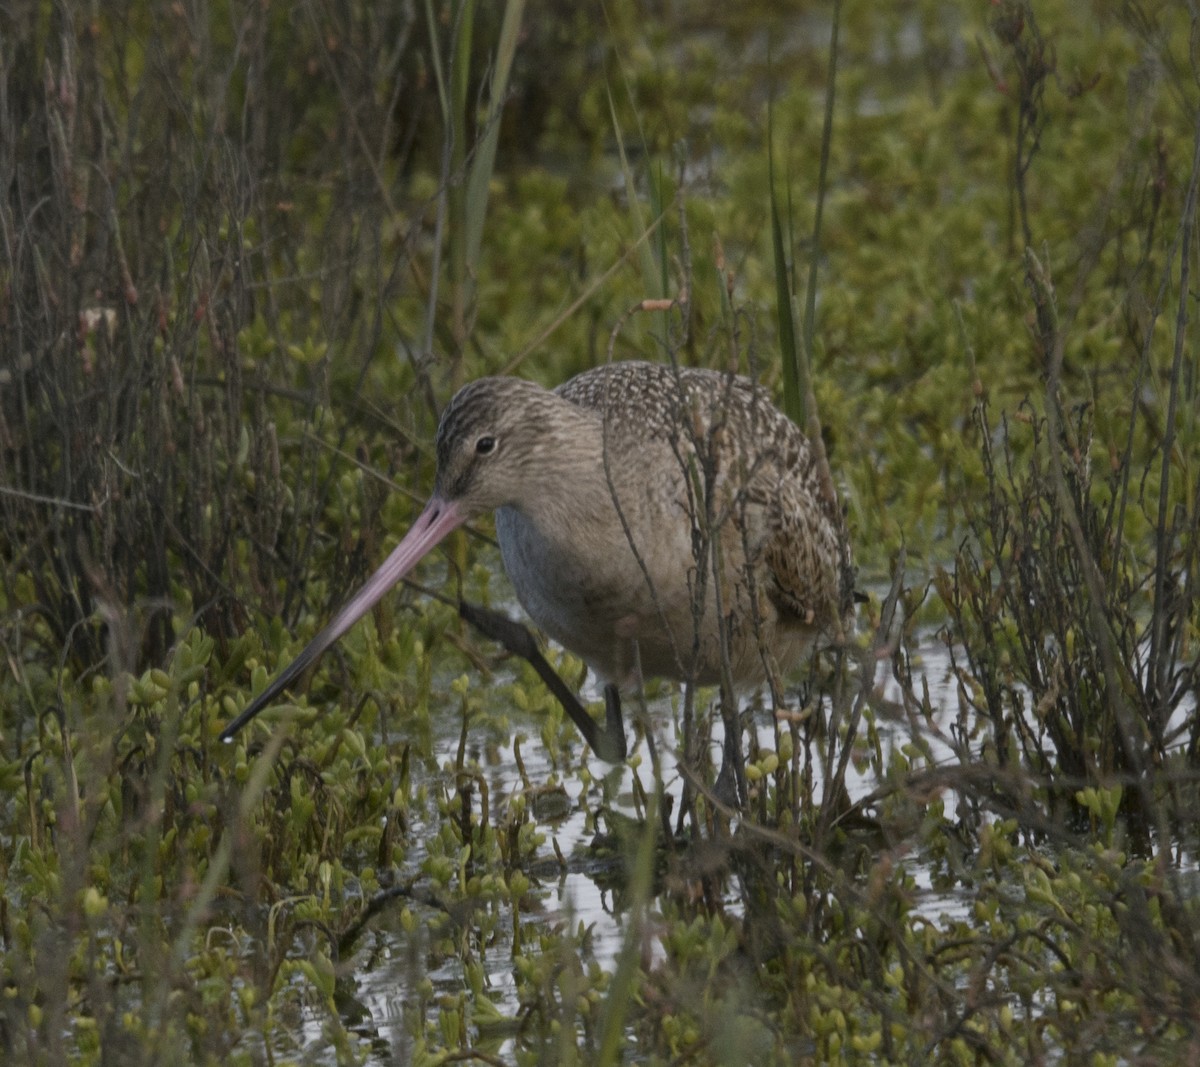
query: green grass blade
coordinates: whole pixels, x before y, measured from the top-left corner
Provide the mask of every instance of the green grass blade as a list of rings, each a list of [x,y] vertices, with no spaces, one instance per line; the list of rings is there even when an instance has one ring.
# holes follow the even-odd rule
[[[835,95],[840,16],[840,0],[834,0],[832,16],[828,74],[826,85],[826,92],[811,252],[811,259],[806,292],[806,301],[804,325],[804,353],[810,364],[813,356],[815,339],[816,291],[821,249],[821,229],[824,203],[827,189],[827,176],[832,130]]]
[[[657,790],[645,813],[628,882],[628,917],[625,938],[608,991],[599,1025],[599,1048],[594,1062],[601,1067],[622,1062],[620,1054],[624,1036],[626,1016],[638,992],[640,965],[647,909],[653,898],[655,863],[661,794]]]
[[[629,161],[611,87],[605,88],[630,211],[639,237],[647,231],[647,226],[638,195],[636,180]],[[647,298],[658,299],[665,297],[665,289],[662,283],[662,274],[656,265],[652,247],[647,243],[642,243],[639,248],[639,259]]]
[[[441,53],[437,36],[437,21],[434,14],[432,0],[425,0],[425,11],[430,41],[430,59],[432,66],[440,105],[444,122],[449,120],[450,108],[445,78],[441,61]]]
[[[768,124],[768,164],[772,244],[773,250],[779,343],[784,385],[783,409],[786,414],[799,426],[807,426],[807,413],[805,409],[805,391],[802,387],[802,380],[807,377],[804,354],[799,351],[787,250],[776,188],[774,154],[773,125],[769,109]]]
[[[509,0],[505,8],[489,92],[488,109],[485,124],[477,143],[468,173],[465,200],[465,265],[473,278],[478,265],[486,216],[490,184],[493,175],[500,128],[500,117],[507,94],[508,86],[519,37],[524,8],[524,0]]]
[[[452,140],[450,158],[449,210],[450,214],[450,274],[456,308],[455,318],[456,324],[464,317],[467,304],[468,272],[466,213],[466,194],[465,171],[467,151],[470,56],[476,0],[466,0],[459,11],[450,76],[450,95]]]

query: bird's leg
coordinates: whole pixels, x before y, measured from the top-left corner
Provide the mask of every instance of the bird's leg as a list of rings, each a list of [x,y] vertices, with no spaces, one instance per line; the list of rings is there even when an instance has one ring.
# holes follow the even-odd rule
[[[486,636],[498,642],[510,652],[528,661],[578,728],[589,746],[598,758],[614,763],[623,762],[627,753],[627,743],[622,720],[619,695],[615,687],[610,685],[605,687],[606,725],[603,731],[544,657],[528,628],[500,613],[460,600],[459,613],[462,618]]]
[[[625,736],[620,694],[617,686],[610,682],[605,685],[604,689],[606,720],[606,733],[619,741],[619,757],[622,761],[626,754],[627,745]]]

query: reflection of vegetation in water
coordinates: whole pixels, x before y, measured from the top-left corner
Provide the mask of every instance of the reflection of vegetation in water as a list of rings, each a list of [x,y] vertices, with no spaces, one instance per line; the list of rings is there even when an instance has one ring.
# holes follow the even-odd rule
[[[305,698],[273,715],[297,726],[218,747],[214,735],[309,634],[411,516],[406,490],[428,489],[433,410],[457,379],[512,368],[551,383],[605,356],[613,323],[615,353],[725,365],[732,353],[779,389],[765,104],[771,96],[775,184],[798,294],[807,282],[829,18],[692,9],[666,20],[630,4],[609,5],[603,35],[584,9],[525,18],[506,94],[488,61],[507,28],[489,6],[320,5],[7,11],[0,41],[4,256],[0,289],[0,440],[5,671],[1,684],[3,1045],[30,1062],[280,1060],[322,1047],[328,1060],[616,1061],[774,1062],[1188,1059],[1197,993],[1196,905],[1184,874],[1195,846],[1197,501],[1196,368],[1185,303],[1195,238],[1194,98],[1183,12],[1100,14],[1047,3],[846,5],[817,285],[814,387],[866,578],[883,575],[902,542],[910,563],[895,622],[879,627],[879,600],[861,613],[862,644],[894,667],[886,700],[874,667],[818,660],[784,710],[746,730],[747,809],[735,818],[712,792],[721,716],[699,695],[658,695],[650,711],[674,808],[657,793],[649,759],[606,779],[536,678],[458,628],[453,610],[423,596],[383,605],[313,672]],[[584,862],[556,851],[563,787],[579,838],[598,838],[625,940],[611,956],[568,917],[542,914],[550,872]],[[397,1029],[353,1014],[373,968],[371,950],[402,951]],[[921,679],[916,624],[946,624],[958,705],[936,709]],[[465,541],[450,555],[465,594],[484,602],[505,596]],[[686,312],[623,316],[649,293],[676,294],[687,279]],[[966,906],[939,916],[920,906],[926,884]],[[669,754],[694,730],[685,790]],[[470,147],[499,129],[495,172]],[[838,787],[849,769],[874,784],[863,798]],[[499,765],[498,739],[524,735]]]

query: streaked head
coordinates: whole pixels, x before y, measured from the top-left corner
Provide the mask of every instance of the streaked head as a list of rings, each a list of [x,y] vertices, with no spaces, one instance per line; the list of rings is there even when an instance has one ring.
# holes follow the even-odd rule
[[[530,482],[541,469],[553,464],[554,454],[545,444],[554,427],[561,422],[563,410],[576,410],[561,398],[534,383],[518,378],[481,378],[461,388],[444,411],[437,434],[437,477],[433,497],[455,502],[468,520],[499,507],[516,505],[529,492]]]

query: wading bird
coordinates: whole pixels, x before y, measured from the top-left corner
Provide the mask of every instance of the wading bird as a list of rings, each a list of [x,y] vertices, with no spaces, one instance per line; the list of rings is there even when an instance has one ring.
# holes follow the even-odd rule
[[[284,671],[221,735],[226,740],[273,701],[448,534],[493,509],[502,560],[525,612],[548,636],[579,656],[606,684],[607,730],[603,733],[581,708],[569,709],[598,756],[621,760],[626,752],[616,690],[646,677],[736,684],[760,681],[796,661],[818,632],[838,632],[852,614],[854,573],[842,509],[810,442],[753,381],[733,374],[622,361],[584,372],[553,390],[513,377],[482,378],[460,389],[443,413],[437,435],[437,471],[434,493],[416,523],[377,571]],[[464,608],[464,616],[524,656],[536,647],[517,648],[506,626],[528,633],[501,615]]]

